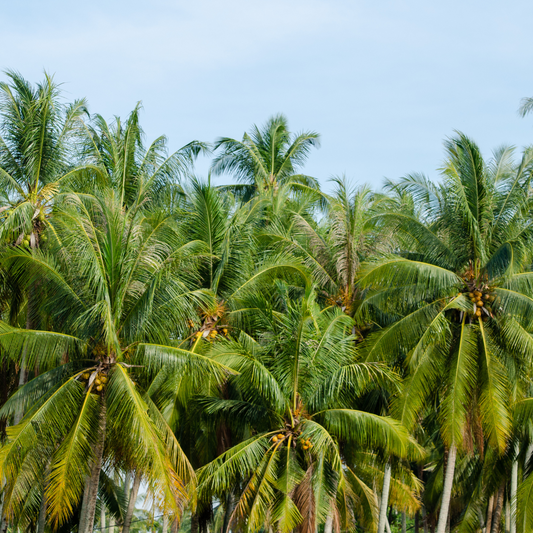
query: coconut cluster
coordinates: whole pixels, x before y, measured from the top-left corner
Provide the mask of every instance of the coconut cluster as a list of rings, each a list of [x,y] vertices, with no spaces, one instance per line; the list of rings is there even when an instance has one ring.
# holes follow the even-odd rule
[[[309,439],[303,440],[305,439],[300,439],[300,443],[302,444],[302,449],[305,450],[311,449],[313,446],[313,445]]]
[[[108,377],[102,372],[98,372],[92,374],[95,374],[94,381],[93,381],[96,391],[100,393],[103,391],[108,381]],[[89,383],[92,373],[86,372],[81,375],[81,381]]]
[[[312,448],[313,444],[311,443],[310,439],[305,439],[299,436],[298,441],[300,445],[301,445],[303,450],[307,450]],[[285,434],[281,433],[280,433],[276,435],[271,438],[273,443],[277,443],[283,440],[286,436]],[[296,433],[301,434],[301,430]]]
[[[488,317],[492,316],[492,306],[497,297],[490,288],[486,287],[477,288],[473,287],[467,295],[473,305],[473,313],[477,318],[488,319]]]
[[[228,335],[228,328],[224,327],[216,328],[200,330],[195,333],[195,338],[198,339],[202,337],[210,341],[214,340],[219,334],[226,336]]]

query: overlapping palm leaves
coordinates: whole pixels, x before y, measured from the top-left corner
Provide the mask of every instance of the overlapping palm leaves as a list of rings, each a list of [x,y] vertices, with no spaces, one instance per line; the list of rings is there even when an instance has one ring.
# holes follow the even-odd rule
[[[1,125],[0,148],[0,235],[1,241],[36,247],[54,196],[58,193],[61,185],[66,183],[89,166],[75,164],[76,134],[81,130],[82,120],[86,113],[85,100],[80,100],[68,105],[61,102],[58,84],[47,74],[43,82],[34,87],[16,72],[7,72],[11,83],[0,83],[0,105]]]
[[[356,398],[370,389],[395,382],[396,377],[381,364],[358,362],[351,330],[354,321],[338,309],[319,310],[313,291],[308,291],[303,298],[293,302],[288,296],[287,286],[280,284],[276,306],[265,305],[260,319],[265,327],[255,340],[243,334],[234,340],[219,342],[212,349],[213,359],[238,370],[239,374],[228,379],[239,393],[239,398],[225,399],[213,396],[204,398],[200,401],[211,417],[222,416],[243,440],[200,471],[200,491],[222,496],[229,491],[237,498],[231,518],[232,527],[241,527],[255,532],[265,525],[284,532],[293,530],[312,531],[333,512],[337,521],[348,527],[353,524],[353,508],[362,524],[372,524],[375,502],[373,494],[350,465],[344,463],[342,446],[356,447],[361,452],[381,449],[404,458],[408,453],[411,442],[406,430],[394,420],[355,408]]]
[[[215,188],[188,175],[195,156],[209,147],[196,141],[168,156],[164,136],[145,148],[138,105],[125,122],[87,115],[83,101],[63,106],[57,86],[50,77],[34,88],[14,72],[1,88],[2,137],[0,141],[1,287],[0,355],[13,369],[27,368],[30,379],[0,410],[11,425],[0,450],[0,476],[4,508],[12,524],[31,528],[46,514],[49,527],[70,528],[79,517],[78,531],[86,533],[92,529],[97,489],[111,507],[109,480],[120,472],[142,477],[158,508],[174,517],[189,503],[192,529],[211,530],[329,532],[358,527],[373,531],[385,464],[393,469],[390,504],[399,511],[416,512],[420,485],[408,460],[418,456],[408,429],[426,446],[424,504],[429,522],[443,532],[450,507],[451,525],[470,532],[501,516],[504,497],[513,504],[519,478],[518,514],[504,518],[513,533],[516,515],[519,531],[529,531],[533,522],[530,431],[533,288],[531,281],[531,150],[516,168],[512,150],[502,149],[486,164],[474,142],[460,134],[446,143],[447,157],[441,185],[415,174],[387,186],[388,197],[337,179],[334,193],[326,196],[301,168],[318,139],[317,133],[290,134],[285,118],[277,115],[239,140],[219,138],[212,173],[231,173],[239,184]],[[385,417],[391,395],[397,421]],[[194,469],[200,469],[200,487],[196,490]],[[523,115],[531,109],[531,101],[524,101]]]
[[[166,136],[159,136],[148,147],[144,147],[144,133],[139,122],[140,104],[138,104],[124,122],[117,116],[111,124],[100,115],[93,116],[90,124],[84,127],[82,152],[84,161],[89,163],[98,171],[80,174],[77,182],[73,184],[73,190],[91,192],[97,189],[111,188],[118,192],[124,205],[130,207],[143,202],[146,208],[150,206],[162,207],[175,187],[179,187],[179,180],[187,174],[195,158],[201,153],[208,153],[208,144],[197,141],[192,141],[172,154],[168,154]]]
[[[293,211],[288,214],[290,224],[274,224],[268,228],[267,233],[276,246],[300,258],[311,272],[314,280],[321,289],[319,293],[325,304],[337,306],[353,317],[363,299],[357,284],[361,264],[373,255],[392,249],[389,229],[382,224],[370,222],[376,213],[382,211],[381,204],[390,201],[387,197],[374,193],[367,187],[354,188],[350,186],[345,178],[334,178],[336,187],[332,195],[322,195],[326,207],[324,216],[318,223],[310,211]],[[316,194],[311,200],[317,202]]]
[[[419,177],[406,178],[396,185],[399,190],[408,192],[425,207],[426,220],[420,221],[411,216],[391,213],[382,218],[412,240],[413,247],[396,255],[368,264],[361,277],[361,287],[371,290],[362,311],[384,328],[369,341],[367,360],[380,360],[400,355],[407,357],[408,376],[397,406],[398,417],[411,428],[428,398],[438,394],[440,398],[439,418],[445,443],[452,449],[463,445],[464,435],[473,431],[472,422],[479,425],[488,444],[500,453],[505,452],[512,430],[512,379],[519,369],[526,372],[530,365],[532,296],[527,269],[532,228],[528,216],[532,153],[526,152],[517,170],[513,169],[509,150],[500,150],[490,164],[483,162],[476,144],[460,133],[446,144],[448,156],[442,186],[434,186]],[[447,523],[440,513],[439,530]]]
[[[23,406],[26,413],[21,423],[8,430],[8,440],[1,450],[2,475],[7,483],[6,506],[16,519],[20,517],[29,487],[37,484],[47,469],[46,494],[49,519],[52,524],[59,524],[67,519],[80,498],[95,457],[98,439],[106,437],[102,464],[140,469],[152,490],[159,491],[170,510],[178,514],[187,498],[186,484],[194,480],[194,475],[174,436],[159,412],[144,393],[143,368],[129,367],[133,354],[138,351],[137,360],[147,367],[167,363],[186,370],[194,357],[194,371],[220,377],[225,371],[221,366],[186,350],[173,348],[173,342],[186,331],[186,321],[208,297],[202,291],[190,289],[194,278],[194,245],[186,242],[172,219],[166,215],[154,213],[149,218],[138,212],[123,212],[121,199],[111,192],[104,197],[74,194],[65,199],[50,226],[50,240],[46,250],[29,252],[19,248],[7,252],[3,261],[22,284],[31,284],[36,278],[43,279],[41,304],[51,313],[50,331],[23,331],[3,325],[2,345],[12,357],[19,357],[25,349],[29,368],[37,365],[42,373],[15,394],[3,408],[2,414],[10,416],[18,406]]]
[[[276,190],[280,185],[290,183],[316,187],[317,183],[315,179],[298,172],[307,158],[311,148],[319,146],[319,135],[314,132],[306,132],[296,135],[291,134],[288,128],[287,119],[282,115],[277,115],[268,120],[262,129],[254,125],[250,133],[245,133],[241,141],[226,137],[221,137],[215,142],[214,149],[220,151],[213,161],[212,166],[212,171],[214,175],[229,173],[241,184],[225,187],[247,200],[259,191],[272,189]]]

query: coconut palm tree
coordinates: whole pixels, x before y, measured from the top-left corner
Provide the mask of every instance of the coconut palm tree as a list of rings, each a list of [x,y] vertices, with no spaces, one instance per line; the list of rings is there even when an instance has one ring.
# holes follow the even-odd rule
[[[35,507],[45,501],[47,522],[57,527],[67,521],[81,502],[80,532],[87,533],[92,530],[101,468],[110,474],[114,469],[135,471],[160,498],[171,514],[179,515],[188,496],[187,485],[194,482],[194,474],[168,425],[146,393],[149,372],[165,364],[192,377],[208,373],[221,377],[225,369],[198,354],[175,346],[188,331],[187,322],[210,297],[194,287],[196,245],[188,243],[173,219],[164,213],[154,212],[149,216],[140,209],[124,211],[122,196],[110,190],[106,195],[70,194],[56,208],[55,219],[48,224],[49,239],[45,249],[26,250],[20,247],[7,249],[3,258],[4,266],[26,287],[38,279],[42,281],[40,299],[48,330],[18,329],[0,321],[0,344],[10,358],[19,359],[25,352],[29,367],[39,366],[41,373],[18,391],[3,407],[0,416],[12,416],[21,406],[26,414],[20,423],[8,429],[6,441],[0,450],[0,477],[6,480],[4,512],[16,521],[24,522]],[[137,366],[131,366],[135,356]]]
[[[299,172],[313,147],[319,148],[319,135],[314,132],[305,132],[295,135],[289,132],[287,120],[283,115],[276,115],[268,120],[262,128],[254,125],[249,133],[245,133],[241,141],[226,137],[219,138],[214,145],[214,150],[221,150],[212,162],[211,171],[214,175],[230,173],[240,184],[227,187],[246,200],[261,190],[276,189],[281,185],[287,183],[295,183],[313,187],[318,187],[316,180]]]
[[[264,526],[285,532],[294,530],[313,531],[331,515],[345,527],[353,526],[353,512],[361,524],[372,525],[377,511],[374,493],[359,476],[357,469],[345,459],[341,449],[349,447],[362,465],[363,452],[381,450],[405,458],[412,443],[407,432],[398,422],[357,408],[355,402],[363,392],[385,383],[395,387],[395,376],[383,364],[358,362],[351,331],[354,320],[337,309],[319,310],[314,291],[308,290],[297,300],[289,298],[290,286],[278,283],[278,290],[271,290],[271,296],[277,293],[277,298],[270,303],[266,294],[251,297],[262,311],[256,319],[264,326],[254,337],[242,333],[234,339],[215,342],[211,352],[213,359],[233,368],[238,374],[229,378],[229,385],[238,395],[229,399],[213,395],[199,400],[208,416],[225,419],[239,437],[238,443],[199,471],[200,491],[223,499],[229,492],[237,495],[229,526],[255,532]]]
[[[117,116],[110,124],[99,114],[92,116],[90,124],[84,124],[84,130],[82,150],[82,159],[93,168],[98,168],[99,172],[88,172],[79,175],[79,179],[72,184],[72,190],[79,192],[83,191],[90,192],[100,188],[111,188],[117,191],[124,205],[131,207],[142,200],[146,207],[160,206],[164,203],[172,188],[178,186],[180,181],[190,170],[196,157],[201,153],[209,153],[209,147],[204,143],[193,141],[171,154],[168,153],[166,136],[157,137],[148,147],[144,147],[144,135],[139,119],[141,107],[139,102],[124,122]]]
[[[465,445],[465,436],[472,433],[474,425],[481,428],[487,445],[498,454],[505,453],[512,431],[512,376],[530,364],[533,299],[530,287],[532,273],[528,271],[533,227],[530,218],[530,184],[533,153],[527,150],[517,168],[512,164],[512,149],[500,149],[489,164],[485,163],[475,143],[461,133],[446,143],[447,158],[441,184],[434,184],[419,176],[407,177],[396,184],[397,191],[409,193],[420,208],[421,219],[405,213],[391,213],[380,217],[411,243],[410,248],[398,249],[397,253],[368,263],[363,269],[359,283],[368,293],[360,315],[377,322],[382,329],[370,337],[366,357],[367,361],[406,357],[407,379],[397,403],[397,417],[409,427],[413,427],[422,408],[436,397],[437,415],[447,452],[447,457],[437,533],[445,533],[457,454]]]
[[[19,74],[9,70],[6,74],[11,83],[0,82],[0,241],[35,248],[39,243],[41,234],[53,200],[61,186],[89,167],[74,166],[77,134],[81,129],[86,110],[85,100],[78,100],[68,105],[61,102],[59,87],[52,77],[45,73],[45,80],[34,87]]]
[[[267,233],[270,238],[279,248],[300,258],[311,271],[315,282],[321,290],[319,294],[326,305],[335,305],[353,317],[361,302],[361,292],[358,288],[357,283],[361,263],[378,253],[393,250],[392,232],[385,225],[374,222],[376,213],[384,209],[383,204],[390,204],[390,198],[373,192],[366,186],[352,188],[345,178],[334,178],[335,189],[331,195],[320,193],[325,202],[325,214],[318,222],[313,211],[292,211],[289,216],[290,224],[273,222],[269,227]]]

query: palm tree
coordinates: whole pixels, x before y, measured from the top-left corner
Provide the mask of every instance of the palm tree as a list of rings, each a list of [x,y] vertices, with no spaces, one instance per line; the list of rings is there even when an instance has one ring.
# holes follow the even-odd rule
[[[390,204],[390,199],[372,192],[367,186],[351,187],[345,178],[334,178],[335,188],[332,195],[320,194],[325,202],[325,215],[317,222],[314,211],[292,211],[289,216],[290,224],[271,224],[268,229],[268,236],[279,248],[300,258],[311,271],[315,282],[322,289],[319,293],[325,304],[337,306],[353,317],[363,299],[357,284],[361,263],[377,254],[391,250],[394,242],[391,231],[383,224],[372,223],[377,212],[383,211],[382,204]],[[316,193],[314,198],[310,198],[316,203]]]
[[[297,301],[289,298],[290,287],[280,283],[271,304],[266,294],[253,296],[262,332],[252,337],[243,332],[237,338],[215,342],[210,356],[239,373],[229,379],[229,386],[237,392],[237,397],[227,399],[212,395],[200,400],[205,412],[212,417],[225,419],[240,438],[237,444],[199,471],[200,491],[223,499],[229,492],[237,495],[229,527],[255,531],[266,526],[285,532],[294,530],[313,531],[332,514],[336,522],[349,527],[353,511],[362,524],[372,525],[376,512],[376,502],[372,491],[342,454],[343,446],[359,450],[359,461],[365,452],[379,449],[405,458],[411,445],[409,435],[397,421],[356,408],[354,402],[363,392],[381,384],[395,387],[395,377],[382,364],[358,362],[351,333],[353,319],[336,309],[319,310],[313,290],[308,290]]]
[[[402,235],[411,247],[398,250],[396,254],[368,263],[361,274],[360,287],[368,292],[361,315],[378,322],[383,328],[369,339],[366,360],[380,360],[406,356],[407,380],[397,403],[397,417],[411,429],[416,422],[418,414],[431,398],[438,398],[438,418],[447,452],[447,461],[437,533],[445,532],[457,453],[464,444],[464,437],[473,431],[473,424],[481,428],[488,445],[499,454],[504,454],[511,435],[511,377],[526,366],[531,348],[530,334],[532,303],[530,281],[532,274],[525,269],[529,263],[532,224],[529,215],[530,184],[533,153],[527,150],[517,170],[512,163],[512,149],[500,149],[490,164],[484,162],[476,145],[461,133],[446,143],[447,157],[442,184],[436,185],[419,176],[406,177],[396,185],[397,191],[409,193],[420,208],[422,220],[405,213],[391,213],[379,217]]]
[[[76,134],[80,131],[83,117],[87,113],[85,100],[78,100],[67,106],[60,101],[59,85],[46,73],[44,82],[34,87],[16,72],[8,71],[7,75],[11,83],[0,82],[0,241],[37,247],[54,197],[62,185],[87,168],[73,165],[73,155],[76,145]]]
[[[33,249],[39,246],[41,239],[47,239],[44,229],[59,189],[88,167],[74,165],[73,155],[76,145],[76,138],[86,112],[85,100],[79,100],[67,105],[62,102],[58,84],[46,72],[44,81],[34,87],[19,74],[13,71],[7,71],[10,83],[0,82],[0,245],[20,245]],[[11,308],[11,321],[15,322],[21,311],[25,313],[26,328],[39,327],[39,310],[36,302],[37,286],[33,284],[24,294],[13,284],[17,281],[11,278],[12,289]],[[27,379],[28,370],[24,357],[20,364],[19,385],[23,385]],[[20,422],[21,412],[15,416],[15,422]]]
[[[194,483],[194,474],[168,425],[145,391],[149,384],[149,374],[165,364],[194,376],[206,374],[223,375],[223,368],[198,354],[176,346],[178,339],[188,333],[187,320],[210,298],[203,291],[194,289],[195,273],[194,262],[195,244],[188,243],[171,217],[163,213],[144,214],[140,209],[124,211],[121,196],[111,191],[107,195],[70,194],[56,208],[55,219],[48,224],[50,237],[45,250],[27,251],[20,247],[6,251],[3,260],[9,271],[27,286],[37,278],[41,280],[41,304],[50,331],[19,329],[0,322],[2,348],[15,360],[26,353],[29,366],[38,364],[42,373],[19,390],[3,407],[0,416],[11,416],[22,406],[26,413],[20,424],[8,429],[6,442],[0,450],[0,476],[6,480],[4,511],[16,521],[26,520],[33,506],[45,502],[48,522],[57,526],[67,521],[81,501],[80,533],[92,531],[101,468],[110,475],[113,470],[133,470],[145,480],[150,490],[158,493],[170,513],[178,515],[188,497],[187,484]]]
[[[146,148],[143,143],[144,133],[139,122],[140,102],[123,123],[118,116],[109,125],[101,115],[93,115],[90,125],[85,125],[82,150],[82,159],[92,167],[100,170],[96,173],[81,175],[79,180],[72,184],[72,190],[79,192],[83,191],[92,192],[96,189],[111,188],[117,191],[124,205],[131,207],[143,200],[146,208],[163,205],[172,188],[178,186],[181,178],[189,172],[196,157],[201,153],[209,153],[209,147],[204,143],[193,141],[169,155],[167,148],[167,140],[165,136],[158,137]]]
[[[262,129],[254,125],[250,133],[245,133],[241,141],[225,137],[221,137],[215,142],[214,149],[222,151],[214,158],[210,171],[215,175],[230,173],[241,184],[227,187],[247,200],[259,191],[271,189],[276,190],[281,184],[292,183],[313,187],[318,187],[316,180],[298,172],[306,160],[311,148],[319,146],[319,135],[314,132],[306,132],[296,135],[291,134],[288,128],[287,119],[282,115],[276,115],[268,120]]]

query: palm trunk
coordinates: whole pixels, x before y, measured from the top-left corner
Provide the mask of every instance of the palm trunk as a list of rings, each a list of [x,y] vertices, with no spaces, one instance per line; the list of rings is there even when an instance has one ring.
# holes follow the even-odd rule
[[[101,504],[100,515],[100,528],[102,532],[104,532],[106,528],[106,517],[105,508],[105,504],[101,499],[100,506]]]
[[[445,473],[442,500],[437,527],[437,533],[445,533],[447,524],[452,490],[453,486],[454,474],[457,450],[455,445],[453,442],[448,453],[447,463]]]
[[[226,501],[226,507],[223,524],[222,531],[222,533],[226,533],[228,531],[229,525],[230,520],[233,509],[233,498],[231,492],[229,492]]]
[[[199,518],[197,513],[193,513],[191,516],[191,533],[198,533],[199,531]]]
[[[106,409],[104,401],[102,399],[102,406],[100,416],[100,434],[95,449],[95,457],[84,495],[84,501],[82,505],[82,515],[80,521],[79,533],[91,533],[93,529],[95,517],[99,480],[102,463],[106,430]]]
[[[5,533],[7,530],[7,520],[4,515],[4,502],[5,502],[4,498],[4,494],[0,494],[0,533]]]
[[[81,509],[80,512],[80,521],[78,527],[78,531],[83,531],[85,527],[85,524],[87,512],[86,511],[88,503],[89,483],[89,477],[87,477],[85,483]]]
[[[324,533],[332,533],[333,529],[333,511],[332,511],[328,514],[324,527]]]
[[[505,485],[503,483],[500,488],[498,493],[497,502],[494,514],[492,525],[491,533],[498,533],[500,528],[501,517],[503,506],[503,502]]]
[[[43,492],[40,507],[38,520],[37,527],[37,533],[44,533],[46,521],[46,507],[47,509],[46,503],[45,490],[43,487]]]
[[[406,533],[407,531],[407,519],[405,511],[404,513],[403,511],[401,515],[402,521],[402,533]]]
[[[179,527],[179,522],[177,518],[173,520],[171,526],[171,533],[178,533]]]
[[[509,532],[512,533],[516,533],[516,517],[517,503],[516,505],[517,497],[518,473],[518,458],[519,448],[518,443],[515,448],[515,457],[512,464],[511,476],[510,497],[511,507],[510,511]]]
[[[165,513],[164,517],[163,515],[162,533],[167,533],[168,529],[168,515]]]
[[[131,493],[128,504],[128,507],[123,526],[122,533],[129,533],[131,523],[134,511],[140,485],[141,481],[141,474],[139,469],[135,472],[135,476]]]
[[[24,346],[22,358],[20,367],[18,387],[19,389],[27,383],[28,373],[26,368],[27,350],[27,346]],[[30,315],[31,311],[31,307],[32,293],[33,289],[30,289],[30,293],[28,296],[27,312],[26,321],[26,329],[32,329],[32,323]],[[22,419],[23,415],[23,409],[20,405],[15,411],[13,423],[14,426],[18,425]]]
[[[487,510],[487,518],[486,522],[485,533],[491,533],[492,525],[492,521],[494,506],[494,495],[491,495],[489,499]]]
[[[424,533],[428,533],[428,526],[427,513],[424,506],[423,508],[422,506],[422,513],[421,511],[422,516],[423,528]]]
[[[506,499],[505,510],[505,533],[510,533],[511,527],[511,504],[509,498]]]
[[[390,487],[391,475],[391,466],[389,461],[385,466],[384,472],[383,485],[381,497],[380,507],[380,511],[378,527],[378,533],[384,533],[387,521],[387,515],[388,499]]]

